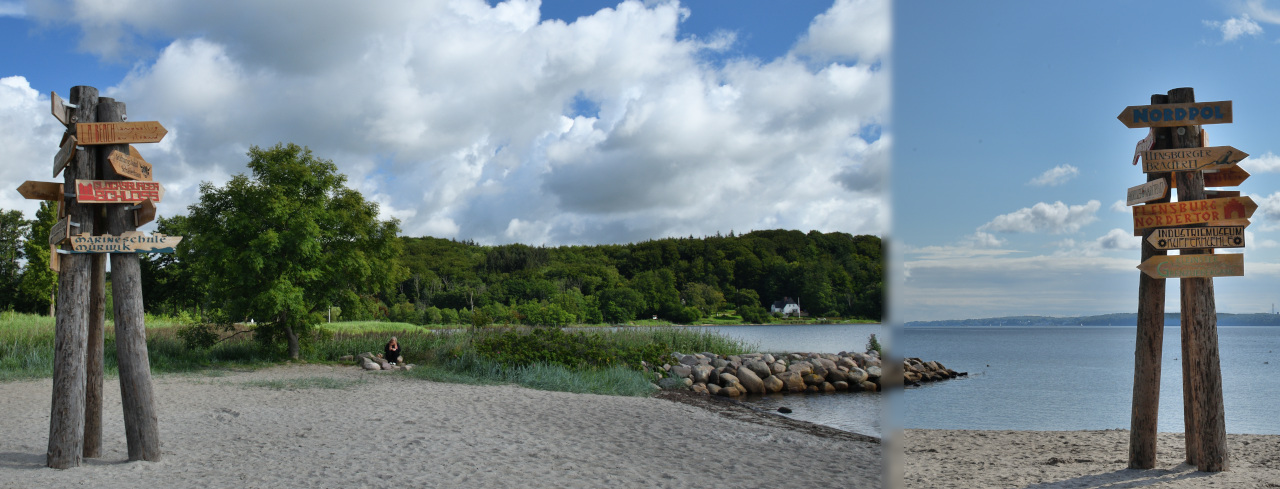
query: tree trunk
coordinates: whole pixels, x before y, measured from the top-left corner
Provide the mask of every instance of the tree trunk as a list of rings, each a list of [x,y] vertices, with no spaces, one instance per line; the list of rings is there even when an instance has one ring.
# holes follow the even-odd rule
[[[86,365],[87,384],[85,414],[85,424],[83,454],[84,458],[97,458],[101,456],[102,443],[103,385],[103,367],[105,316],[105,281],[106,255],[102,254],[91,254],[90,308],[88,320],[88,343]],[[95,225],[95,229],[101,229]]]
[[[112,276],[113,308],[115,325],[118,366],[129,460],[159,461],[161,457],[158,424],[145,333],[143,299],[141,291],[139,257],[132,253],[112,253],[110,257]],[[130,204],[107,205],[107,234],[118,235],[135,230],[133,211],[126,209]],[[124,120],[125,105],[109,99],[103,99],[99,106],[98,116],[100,123]],[[106,145],[100,151],[106,177],[110,179],[120,179],[105,160],[113,149],[128,153],[128,145]]]
[[[298,336],[291,326],[286,325],[285,330],[288,342],[288,354],[291,360],[298,360],[300,357],[300,346]]]

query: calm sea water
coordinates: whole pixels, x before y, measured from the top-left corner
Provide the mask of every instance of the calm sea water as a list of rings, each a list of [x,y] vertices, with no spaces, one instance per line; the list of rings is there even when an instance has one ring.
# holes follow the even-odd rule
[[[979,327],[899,328],[895,333],[895,348],[904,356],[939,361],[950,369],[969,372],[969,377],[907,388],[898,404],[898,421],[905,428],[954,429],[1071,430],[1129,428],[1132,394],[1136,327]],[[1280,327],[1218,327],[1226,426],[1228,433],[1280,434]],[[1178,327],[1165,327],[1164,335],[1158,431],[1183,433],[1181,364]]]
[[[804,352],[837,353],[841,351],[864,351],[870,335],[874,333],[884,346],[889,344],[880,325],[754,325],[747,326],[712,327],[708,326],[695,328],[714,331],[747,343],[755,344],[760,352]],[[784,416],[828,426],[847,431],[880,437],[881,394],[845,393],[825,394],[775,394],[764,396],[749,396],[743,400],[772,411],[784,406],[794,411]]]

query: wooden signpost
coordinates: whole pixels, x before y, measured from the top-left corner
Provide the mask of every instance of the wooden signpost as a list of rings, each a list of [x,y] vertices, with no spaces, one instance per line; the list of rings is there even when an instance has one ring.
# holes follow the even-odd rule
[[[1169,278],[1210,277],[1244,276],[1244,263],[1242,254],[1200,254],[1198,255],[1180,255],[1153,257],[1137,267],[1151,277],[1163,279]]]
[[[177,245],[183,238],[179,236],[168,236],[161,234],[156,234],[149,236],[137,231],[128,231],[119,236],[105,235],[96,235],[92,236],[80,235],[70,237],[72,253],[173,253]]]
[[[1135,229],[1209,223],[1208,222],[1251,217],[1258,205],[1248,196],[1166,203],[1133,206],[1132,210]]]
[[[1150,469],[1156,466],[1156,443],[1164,321],[1164,281],[1169,278],[1180,279],[1182,380],[1186,461],[1201,471],[1216,472],[1228,469],[1221,372],[1216,331],[1216,305],[1211,277],[1243,276],[1244,266],[1242,254],[1212,254],[1214,247],[1244,247],[1244,227],[1257,206],[1250,198],[1236,195],[1208,199],[1204,187],[1237,185],[1244,180],[1236,164],[1247,155],[1232,147],[1208,148],[1201,124],[1232,123],[1231,101],[1196,103],[1192,88],[1179,88],[1151,96],[1151,105],[1127,107],[1117,118],[1129,128],[1148,127],[1155,133],[1156,143],[1142,154],[1148,181],[1169,180],[1169,187],[1178,187],[1178,202],[1168,202],[1167,198],[1143,200],[1146,204],[1133,207],[1134,230],[1143,236],[1138,312],[1129,454],[1129,469]],[[1180,249],[1180,255],[1166,255],[1168,249]]]
[[[1192,126],[1198,124],[1232,123],[1232,101],[1220,101],[1218,102],[1190,103],[1173,103],[1169,104],[1126,107],[1117,118],[1128,128]]]
[[[159,143],[168,132],[158,121],[143,121],[141,122],[114,122],[76,123],[76,135],[79,145],[129,144],[134,143]]]
[[[1238,248],[1245,247],[1244,225],[1237,226],[1220,226],[1161,228],[1156,228],[1146,240],[1158,249],[1167,250],[1178,249],[1217,248]],[[1207,256],[1205,255],[1191,255],[1195,256]]]
[[[152,167],[150,163],[146,162],[131,144],[129,147],[130,154],[125,154],[119,151],[112,151],[108,158],[113,169],[120,175],[133,180],[152,181]]]
[[[160,202],[164,194],[164,187],[158,182],[119,180],[84,180],[76,179],[76,200],[80,203],[139,203],[145,200]]]
[[[148,361],[138,253],[171,253],[182,238],[159,235],[145,236],[135,228],[152,220],[165,189],[151,180],[151,167],[127,143],[159,142],[167,132],[158,122],[125,122],[125,104],[98,95],[96,87],[78,86],[71,88],[69,103],[51,92],[51,113],[67,127],[54,160],[54,176],[63,175],[62,182],[25,181],[17,190],[26,198],[57,201],[59,220],[50,231],[50,268],[58,272],[52,398],[46,465],[61,470],[81,465],[83,459],[102,456],[103,366],[106,261],[111,260],[116,356],[129,460],[159,461],[161,457],[158,424]]]
[[[1168,195],[1169,185],[1167,180],[1163,179],[1157,179],[1128,189],[1126,204],[1131,206],[1156,200],[1163,199]]]
[[[1143,152],[1143,171],[1147,173],[1162,172],[1199,170],[1211,166],[1217,169],[1235,165],[1249,155],[1231,146],[1162,150],[1151,150]]]
[[[63,198],[63,184],[55,182],[26,181],[18,187],[18,191],[25,199],[59,201]]]

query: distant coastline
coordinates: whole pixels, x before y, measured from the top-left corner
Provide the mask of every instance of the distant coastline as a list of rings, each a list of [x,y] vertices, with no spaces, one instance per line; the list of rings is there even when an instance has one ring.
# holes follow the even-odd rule
[[[1036,316],[1012,316],[991,318],[926,321],[910,321],[903,324],[907,327],[977,326],[1137,326],[1137,313],[1116,313],[1101,315],[1064,317]],[[1222,326],[1280,326],[1280,314],[1259,313],[1241,314],[1219,313],[1217,325]],[[1179,326],[1181,321],[1180,313],[1165,313],[1165,326]]]

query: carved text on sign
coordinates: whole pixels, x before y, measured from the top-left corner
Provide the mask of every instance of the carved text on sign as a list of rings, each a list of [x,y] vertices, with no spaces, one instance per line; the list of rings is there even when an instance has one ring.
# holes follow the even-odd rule
[[[137,203],[149,199],[155,202],[160,202],[165,191],[159,182],[121,180],[117,181],[107,180],[82,180],[76,179],[76,198],[79,203]]]

